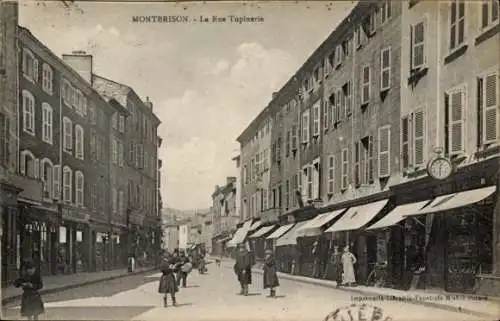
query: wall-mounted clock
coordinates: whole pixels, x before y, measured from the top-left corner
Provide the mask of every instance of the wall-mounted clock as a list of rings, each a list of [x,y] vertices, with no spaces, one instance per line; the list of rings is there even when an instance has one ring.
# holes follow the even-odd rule
[[[453,172],[453,165],[449,159],[440,156],[435,158],[430,161],[427,167],[427,171],[428,175],[438,180],[443,180],[449,177]]]

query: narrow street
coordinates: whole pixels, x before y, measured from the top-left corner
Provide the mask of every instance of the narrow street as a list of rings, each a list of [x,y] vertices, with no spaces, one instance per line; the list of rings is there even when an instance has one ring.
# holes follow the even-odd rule
[[[178,295],[178,306],[164,308],[161,295],[157,293],[159,273],[128,277],[43,296],[47,312],[39,319],[46,320],[172,320],[239,320],[320,321],[337,308],[352,304],[351,296],[348,292],[287,280],[281,280],[281,286],[278,290],[278,298],[272,299],[266,297],[269,292],[262,290],[262,275],[254,273],[249,297],[237,296],[239,288],[231,268],[231,262],[225,262],[220,268],[210,263],[208,274],[200,275],[195,271],[189,275],[187,288],[181,289]],[[417,321],[424,320],[482,320],[477,317],[399,302],[386,302],[372,302],[384,310],[384,316],[391,316],[393,320]],[[7,306],[3,314],[4,318],[12,320],[19,319],[19,302]]]

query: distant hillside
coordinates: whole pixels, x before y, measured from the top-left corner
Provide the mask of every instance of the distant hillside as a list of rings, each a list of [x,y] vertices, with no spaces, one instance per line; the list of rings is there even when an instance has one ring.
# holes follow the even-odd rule
[[[210,211],[210,209],[196,209],[182,210],[171,208],[163,208],[162,211],[162,217],[168,222],[172,222],[175,220],[184,220],[192,217],[197,213],[206,213]]]

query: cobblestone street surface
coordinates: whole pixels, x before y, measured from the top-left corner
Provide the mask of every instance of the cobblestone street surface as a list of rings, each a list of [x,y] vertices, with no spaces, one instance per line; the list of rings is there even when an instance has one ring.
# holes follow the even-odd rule
[[[248,297],[238,296],[239,287],[227,261],[220,268],[209,264],[209,272],[203,276],[194,271],[188,276],[188,288],[181,288],[178,294],[178,306],[164,308],[161,295],[157,293],[159,273],[153,273],[122,278],[44,295],[46,313],[39,319],[46,320],[180,320],[235,320],[320,321],[335,309],[355,303],[352,298],[357,294],[293,280],[282,279],[276,299],[267,298],[267,292],[262,289],[262,274],[253,273],[253,283]],[[364,303],[379,307],[383,310],[385,316],[391,316],[393,320],[410,321],[431,320],[482,320],[486,318],[395,301],[373,301]],[[19,319],[19,302],[12,302],[5,307],[3,314],[6,319]]]

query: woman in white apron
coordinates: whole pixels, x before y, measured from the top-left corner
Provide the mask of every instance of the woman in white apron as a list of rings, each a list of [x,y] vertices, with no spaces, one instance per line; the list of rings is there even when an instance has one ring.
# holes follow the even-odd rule
[[[354,264],[356,263],[356,259],[354,255],[349,251],[349,246],[345,246],[344,251],[341,258],[343,269],[343,277],[342,284],[345,285],[350,286],[356,283],[354,268]]]

